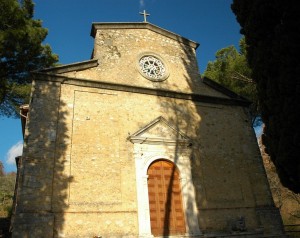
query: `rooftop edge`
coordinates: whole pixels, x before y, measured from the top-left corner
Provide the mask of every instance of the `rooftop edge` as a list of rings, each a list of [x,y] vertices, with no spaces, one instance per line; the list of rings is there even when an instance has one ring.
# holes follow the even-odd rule
[[[172,32],[159,27],[148,22],[98,22],[94,22],[93,21],[90,35],[91,35],[94,39],[96,34],[97,30],[106,29],[148,29],[153,31],[157,33],[178,41],[183,44],[188,45],[194,48],[195,49],[197,49],[200,44],[194,41],[190,40]]]

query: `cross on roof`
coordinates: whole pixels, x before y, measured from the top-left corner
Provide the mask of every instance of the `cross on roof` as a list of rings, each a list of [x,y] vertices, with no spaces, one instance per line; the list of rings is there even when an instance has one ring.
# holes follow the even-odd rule
[[[151,16],[150,15],[149,13],[146,13],[145,9],[143,12],[139,12],[141,13],[139,14],[144,16],[144,22],[147,22],[147,16]]]

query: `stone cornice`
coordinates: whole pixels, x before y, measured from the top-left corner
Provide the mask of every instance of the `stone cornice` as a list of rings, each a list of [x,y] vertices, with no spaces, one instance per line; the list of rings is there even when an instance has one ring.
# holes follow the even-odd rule
[[[97,67],[99,64],[97,59],[91,59],[93,60],[89,60],[76,63],[68,64],[51,68],[43,69],[38,71],[34,71],[33,73],[37,73],[40,72],[45,73],[58,74],[65,73],[73,71],[79,71],[87,69],[94,67]]]
[[[169,31],[152,24],[147,22],[135,22],[127,23],[123,22],[119,23],[98,23],[94,22],[96,23],[92,23],[91,36],[95,38],[95,37],[97,30],[106,29],[147,29],[152,31],[170,38],[186,45],[188,45],[196,49],[200,44],[194,41],[192,41],[188,39]]]
[[[247,101],[249,100],[237,94],[229,89],[214,81],[206,77],[204,77],[203,79],[202,77],[202,82],[215,90],[220,92],[225,95],[229,96],[231,98],[238,99],[242,100]]]
[[[139,130],[128,137],[127,139],[133,143],[142,144],[159,144],[174,145],[172,146],[179,145],[186,145],[191,146],[192,142],[190,138],[170,124],[166,119],[161,116],[160,116]],[[159,128],[158,132],[148,134],[149,130],[153,129],[154,127]],[[161,133],[162,129],[167,127],[168,133],[162,134]]]
[[[204,95],[200,94],[179,92],[169,90],[165,89],[158,89],[142,87],[123,84],[118,84],[106,82],[89,80],[85,79],[76,78],[72,78],[64,76],[46,73],[40,72],[34,72],[33,75],[35,80],[38,80],[54,82],[58,82],[62,84],[67,84],[85,87],[97,88],[117,91],[121,91],[135,93],[151,95],[188,100],[199,102],[216,104],[223,105],[233,105],[247,107],[252,103],[249,101],[237,98],[223,98]]]

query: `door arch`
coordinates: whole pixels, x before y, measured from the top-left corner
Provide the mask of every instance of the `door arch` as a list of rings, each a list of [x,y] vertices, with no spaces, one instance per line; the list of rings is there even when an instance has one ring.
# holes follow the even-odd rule
[[[185,217],[183,207],[181,191],[180,178],[179,170],[177,168],[175,164],[167,160],[159,159],[150,164],[147,171],[148,179],[148,187],[149,207],[150,213],[151,233],[155,236],[160,236],[182,234],[186,233]]]

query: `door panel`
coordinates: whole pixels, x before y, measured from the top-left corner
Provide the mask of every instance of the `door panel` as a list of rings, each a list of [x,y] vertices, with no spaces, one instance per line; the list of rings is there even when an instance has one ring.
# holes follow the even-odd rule
[[[186,232],[185,225],[184,213],[182,205],[181,188],[180,186],[179,173],[176,167],[173,163],[163,160],[158,160],[151,164],[148,170],[148,186],[149,200],[150,214],[151,230],[153,235],[156,236],[166,235],[183,234]]]

